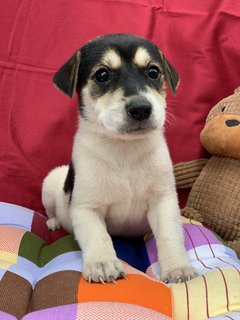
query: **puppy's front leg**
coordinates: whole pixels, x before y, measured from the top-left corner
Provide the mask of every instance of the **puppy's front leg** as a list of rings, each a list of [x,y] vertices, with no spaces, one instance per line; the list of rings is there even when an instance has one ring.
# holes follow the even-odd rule
[[[90,282],[92,281],[97,282],[113,282],[118,278],[125,277],[124,268],[120,260],[117,258],[116,253],[113,247],[112,241],[107,231],[105,222],[100,213],[92,209],[86,208],[79,206],[72,207],[70,212],[72,220],[74,235],[82,250],[83,258],[83,275],[86,280]]]
[[[184,241],[183,232],[180,214],[180,210],[178,206],[177,197],[175,192],[163,195],[159,198],[152,201],[149,205],[148,219],[156,240],[158,254],[158,258],[160,265],[160,276],[162,281],[167,282],[181,282],[189,280],[197,276],[196,271],[191,266],[184,245]]]

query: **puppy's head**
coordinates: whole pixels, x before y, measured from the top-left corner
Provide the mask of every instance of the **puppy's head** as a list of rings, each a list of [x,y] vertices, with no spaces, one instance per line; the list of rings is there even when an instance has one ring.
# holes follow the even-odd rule
[[[125,139],[142,137],[153,130],[162,129],[165,119],[165,97],[164,82],[167,82],[172,93],[175,94],[179,79],[176,71],[167,60],[157,46],[145,39],[133,35],[125,34],[115,34],[99,37],[90,42],[80,49],[58,70],[54,76],[53,81],[57,88],[72,98],[76,90],[79,96],[80,113],[83,119],[106,134],[116,136]]]

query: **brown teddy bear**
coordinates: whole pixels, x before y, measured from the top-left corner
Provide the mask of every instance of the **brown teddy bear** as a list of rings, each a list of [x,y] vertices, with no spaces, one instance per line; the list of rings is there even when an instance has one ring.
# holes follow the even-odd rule
[[[214,155],[209,159],[203,159],[175,164],[174,169],[178,188],[184,188],[191,187],[191,189],[186,206],[183,210],[183,215],[188,218],[200,221],[214,231],[225,241],[227,245],[234,249],[240,258],[240,87],[235,90],[234,94],[222,100],[210,110],[204,127],[200,135],[201,142],[208,152]]]

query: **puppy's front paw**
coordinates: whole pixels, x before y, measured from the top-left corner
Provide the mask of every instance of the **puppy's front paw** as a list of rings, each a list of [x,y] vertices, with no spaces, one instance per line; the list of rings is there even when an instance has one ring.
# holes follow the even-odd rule
[[[87,260],[84,262],[83,271],[83,275],[84,277],[89,283],[93,281],[94,282],[99,282],[105,284],[105,282],[112,282],[116,283],[117,278],[125,278],[125,273],[124,268],[122,263],[119,259],[115,258],[109,259],[104,259],[104,257],[100,260],[93,260],[91,261]]]
[[[198,275],[197,271],[192,267],[190,266],[184,266],[186,267],[181,267],[176,269],[165,272],[162,274],[161,275],[161,280],[166,283],[180,283],[188,281],[197,277]]]

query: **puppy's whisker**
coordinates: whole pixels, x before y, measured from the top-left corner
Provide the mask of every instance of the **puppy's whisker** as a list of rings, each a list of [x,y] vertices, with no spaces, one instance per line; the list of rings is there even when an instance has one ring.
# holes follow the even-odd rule
[[[166,131],[170,131],[176,126],[177,120],[175,116],[172,112],[168,111],[166,113],[165,128]]]
[[[183,101],[176,99],[167,99],[167,104],[173,103],[177,103],[178,106],[182,107],[184,105]]]

